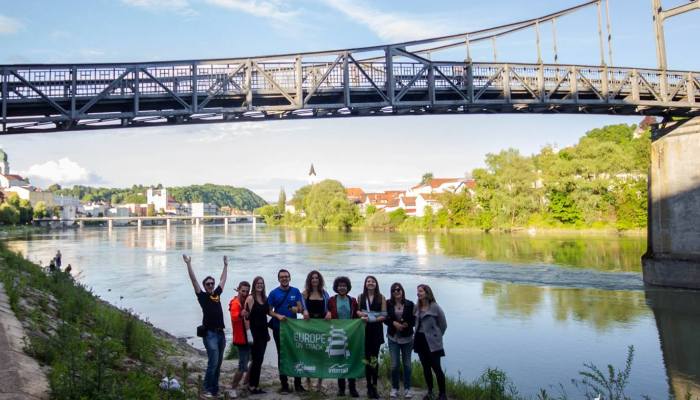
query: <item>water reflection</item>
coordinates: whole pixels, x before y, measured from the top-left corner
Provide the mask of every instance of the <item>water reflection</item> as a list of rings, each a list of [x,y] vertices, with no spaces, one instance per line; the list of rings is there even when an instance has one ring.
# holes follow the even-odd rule
[[[482,296],[495,302],[496,309],[499,315],[520,318],[529,317],[537,313],[541,308],[550,309],[556,321],[564,322],[571,321],[582,321],[592,326],[598,331],[603,332],[607,329],[634,322],[646,316],[647,312],[644,306],[644,296],[642,292],[636,291],[623,291],[603,290],[588,288],[582,289],[533,286],[494,282],[487,281],[482,283]]]
[[[700,398],[700,293],[691,291],[656,289],[646,289],[645,294],[647,303],[652,310],[655,318],[670,388],[675,398],[680,399],[688,398],[688,394],[694,398]]]
[[[642,237],[623,237],[599,235],[595,236],[564,236],[544,235],[530,236],[522,234],[489,234],[470,232],[445,233],[441,232],[424,234],[369,232],[341,232],[297,229],[280,231],[280,239],[286,243],[307,244],[334,252],[353,249],[368,252],[410,252],[420,256],[431,255],[446,255],[451,257],[470,258],[486,261],[503,261],[511,263],[540,263],[589,268],[606,271],[641,272],[640,255],[646,251],[646,240]],[[421,265],[425,264],[426,258],[422,256],[419,260]]]

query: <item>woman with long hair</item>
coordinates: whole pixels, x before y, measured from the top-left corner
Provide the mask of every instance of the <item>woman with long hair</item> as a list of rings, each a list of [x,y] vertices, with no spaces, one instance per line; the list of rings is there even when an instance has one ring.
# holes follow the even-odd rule
[[[254,278],[252,285],[252,294],[245,300],[244,311],[249,324],[249,335],[252,339],[251,358],[251,365],[249,373],[249,392],[252,394],[262,394],[266,392],[259,388],[261,369],[267,344],[270,339],[267,323],[267,318],[270,313],[270,309],[267,298],[264,279],[259,276]]]
[[[436,301],[432,290],[429,285],[421,284],[417,286],[417,304],[415,312],[416,322],[416,332],[414,338],[414,350],[418,355],[421,363],[428,392],[424,399],[433,399],[433,373],[435,373],[438,385],[439,395],[438,400],[447,400],[446,392],[445,375],[441,367],[440,359],[445,356],[443,344],[443,337],[447,328],[447,324],[444,312]]]
[[[380,292],[377,279],[372,275],[365,277],[363,288],[363,292],[359,297],[358,301],[360,310],[356,314],[366,322],[365,331],[365,359],[366,365],[365,369],[367,385],[367,397],[373,399],[378,399],[379,397],[377,390],[378,372],[378,359],[380,347],[384,343],[383,324],[386,317],[386,313],[387,307],[385,298]]]
[[[391,360],[391,377],[392,389],[390,393],[390,398],[396,398],[398,395],[401,370],[402,365],[403,369],[404,398],[412,398],[413,394],[411,390],[411,357],[413,345],[413,329],[415,324],[414,307],[414,303],[406,298],[403,286],[400,283],[396,282],[390,286],[390,297],[387,301],[387,317],[384,323],[388,326],[387,333],[388,344]]]
[[[330,319],[328,312],[328,307],[329,295],[324,288],[324,281],[323,277],[319,271],[313,269],[307,276],[305,284],[305,288],[302,293],[303,313],[304,319]],[[319,378],[317,384],[317,390],[322,391],[322,379]],[[309,383],[307,379],[307,386]]]
[[[352,319],[357,318],[358,304],[355,298],[348,295],[352,287],[350,279],[344,276],[340,276],[335,279],[333,283],[333,291],[337,294],[329,299],[327,319]],[[356,379],[348,378],[350,396],[358,399],[359,395],[356,388]],[[338,386],[338,392],[337,396],[341,397],[345,396],[346,380],[341,378],[337,380]]]

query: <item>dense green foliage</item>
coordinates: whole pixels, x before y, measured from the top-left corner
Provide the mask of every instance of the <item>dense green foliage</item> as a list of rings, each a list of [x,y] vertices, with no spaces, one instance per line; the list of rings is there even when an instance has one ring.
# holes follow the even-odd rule
[[[408,217],[402,209],[386,213],[372,206],[367,208],[363,217],[359,215],[356,207],[342,200],[342,185],[335,181],[325,181],[315,185],[304,186],[295,192],[292,201],[296,210],[295,214],[285,214],[281,206],[271,206],[258,210],[268,219],[268,223],[298,226],[336,226],[342,228],[361,225],[371,230],[429,230],[437,228],[471,228],[485,230],[508,230],[529,227],[576,229],[585,228],[616,228],[622,230],[647,227],[647,175],[650,159],[650,132],[639,130],[633,125],[614,125],[588,131],[576,145],[559,150],[547,145],[537,154],[526,157],[513,148],[485,156],[485,168],[476,168],[471,174],[476,182],[476,189],[440,195],[441,208],[426,210],[424,217]],[[422,176],[421,183],[428,183],[433,177],[429,171]]]
[[[16,225],[20,224],[23,225],[31,222],[34,215],[34,210],[29,201],[24,199],[20,199],[16,193],[9,193],[5,199],[0,205],[0,224],[7,225]]]
[[[181,187],[168,187],[168,194],[173,197],[175,201],[180,203],[199,202],[213,203],[220,207],[226,206],[243,210],[252,210],[266,204],[262,198],[247,188],[238,188],[226,185],[205,184],[203,185],[193,185]],[[141,204],[146,203],[146,196],[147,186],[139,185],[134,185],[130,188],[104,188],[76,185],[71,188],[61,188],[57,186],[50,187],[55,193],[75,197],[85,202],[92,201],[102,201],[114,204],[135,203]],[[162,188],[162,184],[155,187]]]
[[[304,186],[296,191],[292,199],[297,214],[285,213],[282,205],[267,205],[258,209],[258,213],[263,216],[268,224],[282,224],[292,226],[311,226],[323,229],[330,227],[346,230],[360,223],[361,219],[358,207],[347,199],[346,190],[340,182],[333,180],[325,180],[315,184]]]
[[[169,368],[165,363],[165,355],[173,349],[168,343],[156,337],[151,328],[132,314],[115,308],[99,300],[89,291],[75,282],[69,274],[62,272],[45,273],[40,267],[26,260],[19,254],[13,253],[0,243],[0,281],[4,284],[11,307],[19,319],[32,325],[26,345],[28,353],[50,367],[49,380],[52,399],[162,399],[162,393],[158,388],[159,375]],[[196,393],[189,390],[170,394],[171,399],[194,398]]]

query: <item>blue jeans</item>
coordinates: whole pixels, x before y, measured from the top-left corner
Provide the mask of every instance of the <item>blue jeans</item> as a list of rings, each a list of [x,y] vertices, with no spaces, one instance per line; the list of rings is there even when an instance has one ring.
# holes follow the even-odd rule
[[[403,365],[403,371],[404,389],[409,390],[411,387],[411,376],[412,372],[411,363],[411,356],[413,345],[412,341],[405,344],[399,344],[388,338],[388,344],[391,360],[391,372],[392,388],[399,390],[400,370],[400,361]]]
[[[239,357],[238,370],[241,372],[248,372],[248,368],[251,356],[251,345],[236,345],[238,351]]]
[[[202,339],[207,353],[208,359],[207,368],[203,384],[204,390],[212,394],[217,395],[219,390],[219,384],[220,368],[223,360],[225,347],[225,336],[223,331],[216,331],[208,330],[205,337]]]

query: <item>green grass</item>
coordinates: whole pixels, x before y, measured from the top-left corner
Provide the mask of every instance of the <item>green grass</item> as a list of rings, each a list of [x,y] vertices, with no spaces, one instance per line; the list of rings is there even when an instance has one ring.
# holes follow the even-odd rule
[[[47,273],[39,267],[7,249],[4,243],[0,243],[0,281],[4,284],[11,307],[19,319],[30,326],[25,351],[45,365],[50,366],[49,381],[52,399],[94,399],[98,400],[129,399],[194,398],[196,389],[165,395],[157,386],[163,374],[174,375],[163,359],[174,348],[167,342],[157,337],[149,326],[129,311],[120,310],[100,300],[84,287],[74,281],[70,275],[61,272]],[[179,379],[190,373],[184,364]]]

